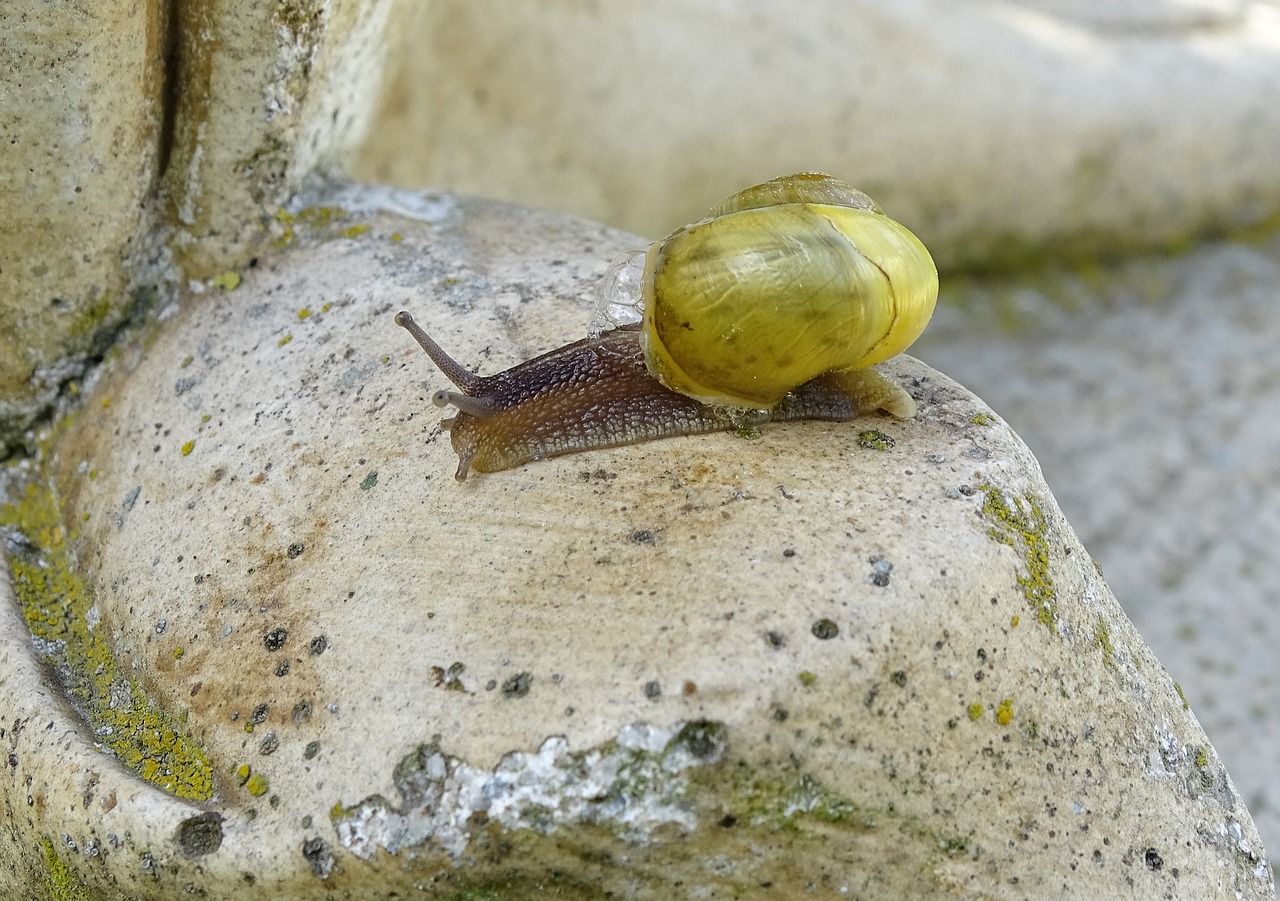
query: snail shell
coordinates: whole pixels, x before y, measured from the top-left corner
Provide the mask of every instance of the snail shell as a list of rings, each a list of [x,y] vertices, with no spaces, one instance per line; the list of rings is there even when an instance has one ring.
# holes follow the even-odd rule
[[[830,176],[803,172],[741,190],[712,208],[705,219],[680,229],[647,249],[634,303],[643,326],[641,339],[648,369],[669,388],[703,402],[745,408],[772,408],[788,391],[822,373],[861,369],[896,356],[919,337],[933,313],[938,291],[937,271],[926,248],[909,230],[887,216],[868,195]],[[635,258],[615,266],[603,285],[614,296],[628,277],[634,283]],[[617,320],[619,299],[615,296],[598,299],[597,306]]]
[[[489,377],[475,376],[447,355],[405,312],[395,316],[459,390],[436,392],[435,404],[456,406],[458,414],[442,422],[459,456],[458,480],[471,469],[487,473],[560,454],[672,436],[759,425],[767,421],[808,418],[843,420],[879,409],[905,419],[915,415],[916,405],[906,390],[867,367],[898,354],[920,335],[932,314],[937,296],[937,272],[926,249],[908,230],[885,215],[869,196],[829,176],[804,172],[742,190],[711,209],[708,216],[616,264],[602,281],[590,336]]]

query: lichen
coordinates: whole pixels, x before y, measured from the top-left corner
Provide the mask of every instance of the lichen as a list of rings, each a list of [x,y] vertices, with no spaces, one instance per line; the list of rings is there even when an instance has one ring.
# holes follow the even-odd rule
[[[100,629],[90,626],[89,612],[94,603],[92,594],[74,568],[69,536],[62,522],[52,491],[41,481],[29,483],[20,501],[0,507],[0,525],[16,529],[26,540],[15,548],[9,559],[14,589],[25,621],[47,662],[51,664],[66,694],[90,724],[102,747],[146,780],[181,797],[203,800],[213,795],[212,767],[205,751],[180,731],[173,717],[146,696],[142,686],[118,666]]]
[[[1009,724],[1013,718],[1013,701],[1009,698],[1004,698],[997,707],[996,718],[998,724],[1004,726]]]
[[[45,886],[51,901],[85,901],[89,897],[85,888],[62,859],[53,844],[46,839],[41,842],[46,867]]]
[[[1110,638],[1108,625],[1104,617],[1099,613],[1094,630],[1094,638],[1095,644],[1102,652],[1104,664],[1110,666],[1114,666],[1114,647]]]
[[[1022,554],[1026,570],[1025,574],[1018,574],[1017,581],[1025,597],[1041,623],[1052,628],[1059,618],[1056,589],[1050,571],[1049,543],[1047,539],[1048,521],[1039,502],[1034,496],[1026,498],[1008,497],[1001,489],[985,484],[981,489],[986,494],[981,511],[995,523],[988,531],[988,536],[998,542],[1009,546]]]
[[[884,451],[895,447],[895,439],[883,432],[874,429],[861,431],[857,438],[858,445],[866,449]]]
[[[219,274],[212,279],[212,284],[217,287],[221,288],[225,291],[229,292],[238,287],[241,282],[241,277],[239,273],[233,270],[229,270]]]

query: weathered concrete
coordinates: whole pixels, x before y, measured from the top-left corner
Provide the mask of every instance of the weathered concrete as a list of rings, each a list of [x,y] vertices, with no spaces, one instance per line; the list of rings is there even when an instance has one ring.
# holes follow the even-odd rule
[[[0,457],[24,441],[27,427],[69,392],[130,316],[146,309],[187,277],[206,278],[251,255],[271,218],[313,168],[333,165],[366,130],[386,56],[383,32],[392,2],[230,0],[216,4],[110,3],[0,3],[0,55],[5,61],[4,110],[0,125],[5,155],[0,172]]]
[[[1263,242],[1205,245],[1178,257],[1137,259],[1103,270],[951,286],[929,332],[913,351],[931,364],[961,379],[1001,411],[1034,451],[1059,502],[1126,610],[1185,693],[1230,769],[1268,847],[1280,842],[1280,626],[1277,616],[1277,550],[1280,546],[1280,367],[1275,351],[1280,341],[1280,237]]]
[[[390,319],[408,308],[454,353],[489,373],[584,333],[593,279],[634,240],[589,223],[495,204],[400,196],[426,221],[314,205],[292,217],[280,251],[261,260],[229,295],[186,294],[143,348],[122,349],[74,419],[49,444],[50,492],[38,488],[5,516],[28,537],[10,542],[18,591],[34,642],[13,623],[0,630],[0,706],[10,765],[0,785],[9,815],[0,868],[17,885],[77,885],[91,897],[363,897],[378,889],[472,898],[481,889],[509,897],[696,894],[1017,898],[1069,891],[1082,897],[1273,898],[1272,877],[1248,814],[1204,733],[1060,514],[1030,454],[1002,419],[949,379],[905,356],[883,368],[920,402],[919,418],[768,427],[753,441],[724,433],[562,458],[457,484],[429,391],[443,382]],[[39,685],[38,655],[82,667],[72,693],[96,735]],[[376,198],[358,190],[335,202],[352,210]],[[94,739],[135,770],[92,749]]]
[[[564,3],[520,5],[470,0],[406,5],[381,111],[350,171],[368,180],[445,188],[579,214],[646,235],[664,235],[741,186],[800,169],[831,171],[865,189],[919,235],[941,264],[1018,269],[1028,257],[1104,254],[1185,243],[1207,229],[1253,224],[1280,213],[1280,13],[1274,3],[1225,0],[1037,0],[1033,2],[824,0],[806,5],[804,16],[775,3],[698,4],[669,0],[637,6]]]

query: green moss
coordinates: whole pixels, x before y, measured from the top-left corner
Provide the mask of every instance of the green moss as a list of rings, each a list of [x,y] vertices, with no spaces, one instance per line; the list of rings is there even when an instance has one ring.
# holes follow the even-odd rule
[[[1001,489],[989,485],[981,487],[985,494],[982,512],[995,524],[987,531],[990,538],[1021,552],[1027,573],[1017,575],[1018,583],[1040,622],[1052,629],[1057,620],[1058,611],[1056,590],[1050,572],[1049,546],[1046,534],[1048,529],[1047,519],[1037,499],[1030,497],[1024,500],[1016,497],[1008,498]]]
[[[229,270],[218,275],[212,279],[212,284],[217,287],[221,288],[225,291],[231,291],[238,287],[241,282],[241,277],[239,273],[233,270]]]
[[[87,901],[89,896],[85,888],[62,859],[54,846],[48,839],[41,842],[46,868],[45,886],[51,901]]]
[[[212,797],[212,768],[204,751],[180,732],[174,719],[147,697],[141,685],[119,668],[101,631],[89,626],[89,612],[93,605],[92,594],[73,568],[69,540],[51,491],[42,483],[31,483],[18,502],[0,507],[0,524],[17,529],[27,540],[9,557],[13,585],[24,619],[66,692],[104,744],[123,763],[146,780],[182,797],[204,800]]]
[[[1110,666],[1114,666],[1114,648],[1109,635],[1109,627],[1103,616],[1099,614],[1095,625],[1094,636],[1095,644],[1102,652],[1104,664]]]
[[[112,294],[105,291],[96,298],[92,300],[76,315],[67,332],[69,337],[82,340],[91,338],[99,332],[112,314]]]
[[[857,438],[858,445],[866,449],[885,451],[895,446],[895,442],[892,437],[878,430],[865,430],[860,433]]]
[[[805,671],[800,672],[798,677],[801,684],[807,687],[809,687],[815,684],[817,680],[817,676],[811,672]]]

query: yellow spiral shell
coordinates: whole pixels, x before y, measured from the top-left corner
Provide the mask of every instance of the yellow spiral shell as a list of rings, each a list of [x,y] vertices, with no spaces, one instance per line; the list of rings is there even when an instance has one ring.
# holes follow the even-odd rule
[[[771,408],[796,387],[822,374],[865,368],[900,353],[921,334],[933,313],[938,289],[937,271],[926,248],[909,230],[886,216],[867,195],[828,175],[805,173],[777,179],[741,191],[712,208],[707,218],[678,230],[646,251],[642,285],[643,323],[641,341],[649,371],[670,389],[705,403],[757,409]]]

